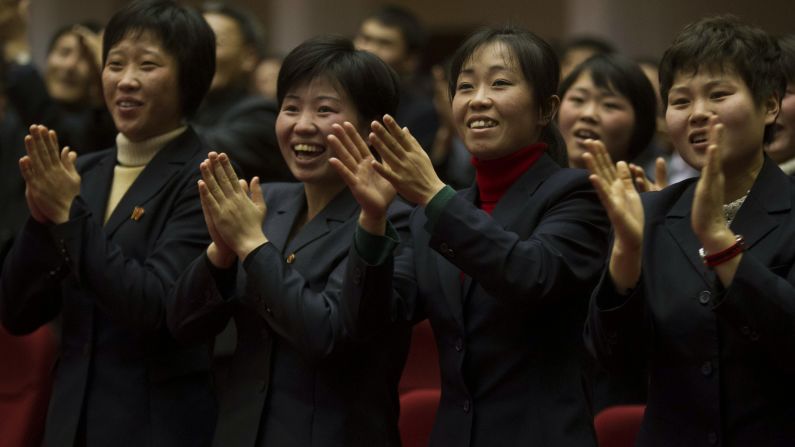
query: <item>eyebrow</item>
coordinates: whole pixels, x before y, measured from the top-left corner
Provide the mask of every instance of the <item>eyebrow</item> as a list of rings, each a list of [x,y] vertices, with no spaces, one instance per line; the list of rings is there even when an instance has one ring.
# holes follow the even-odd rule
[[[319,101],[328,100],[336,102],[341,102],[342,100],[340,98],[332,96],[324,95],[323,95],[312,98],[313,101]],[[286,94],[284,99],[290,99],[299,100],[303,99],[301,97],[295,94]]]
[[[489,67],[488,66],[487,72],[491,73],[495,72],[504,71],[508,71],[512,70],[510,68],[503,65],[493,65]],[[469,67],[471,68],[465,68],[461,70],[462,75],[463,74],[473,74],[475,70],[476,69]]]
[[[709,81],[702,86],[706,89],[712,88],[718,85],[725,84],[731,84],[731,82],[725,79],[722,78]],[[670,88],[668,92],[686,91],[690,89],[685,85],[676,85]]]

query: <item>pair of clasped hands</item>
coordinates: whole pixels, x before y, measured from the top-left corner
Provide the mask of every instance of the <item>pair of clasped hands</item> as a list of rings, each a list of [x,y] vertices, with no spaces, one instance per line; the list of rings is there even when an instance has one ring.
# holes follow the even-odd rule
[[[613,227],[614,239],[609,265],[610,275],[619,293],[626,293],[635,287],[640,278],[644,227],[644,212],[638,189],[642,191],[659,190],[661,185],[650,184],[643,174],[623,161],[614,164],[602,141],[589,140],[585,143],[590,152],[583,155],[587,167],[591,174],[589,178],[595,189]],[[724,128],[713,115],[709,123],[709,135],[706,161],[696,187],[691,212],[691,227],[707,252],[717,252],[735,243],[735,236],[729,228],[723,212],[725,189],[725,178],[721,165]],[[715,268],[716,272],[724,285],[730,284],[739,263],[739,256],[732,261]]]
[[[424,206],[445,186],[434,171],[430,158],[406,127],[402,129],[390,115],[384,115],[383,124],[375,121],[371,123],[371,132],[368,136],[369,145],[351,123],[334,124],[326,142],[336,156],[329,161],[349,188],[361,207],[359,222],[365,230],[375,234],[385,234],[387,209],[398,192],[407,200]],[[268,241],[262,230],[262,225],[267,209],[257,176],[250,183],[238,178],[227,155],[210,152],[200,167],[202,178],[198,183],[203,211],[212,240],[206,254],[216,267],[229,268],[237,258],[243,260],[252,250]],[[382,161],[377,161],[370,150],[370,145],[378,152]]]
[[[69,220],[69,212],[75,197],[79,194],[81,178],[76,169],[75,164],[77,154],[68,147],[60,148],[56,132],[39,125],[32,125],[29,129],[29,134],[25,137],[24,142],[27,154],[19,160],[20,171],[26,184],[25,196],[31,217],[39,223],[60,224]]]

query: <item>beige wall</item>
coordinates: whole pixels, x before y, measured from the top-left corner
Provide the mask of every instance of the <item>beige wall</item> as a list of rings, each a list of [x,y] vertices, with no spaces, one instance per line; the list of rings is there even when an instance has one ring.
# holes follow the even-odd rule
[[[683,25],[704,15],[731,12],[774,33],[795,32],[795,21],[792,17],[791,0],[668,0],[662,1],[628,0],[405,0],[399,3],[415,11],[434,33],[454,33],[481,25],[509,22],[525,26],[546,38],[558,40],[577,33],[601,34],[616,42],[619,48],[633,56],[645,55],[658,56]],[[264,20],[272,50],[285,52],[309,36],[325,33],[352,35],[362,17],[385,2],[374,0],[231,0],[230,3],[245,7]],[[48,37],[59,25],[89,18],[104,20],[126,0],[32,0],[32,39],[36,60],[41,62]],[[200,5],[202,0],[186,0],[185,4]]]

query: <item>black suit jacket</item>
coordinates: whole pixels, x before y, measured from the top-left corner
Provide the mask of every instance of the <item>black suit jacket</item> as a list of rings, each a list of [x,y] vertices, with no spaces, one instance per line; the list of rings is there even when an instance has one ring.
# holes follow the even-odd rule
[[[278,109],[275,103],[260,96],[251,94],[240,88],[233,88],[222,91],[210,92],[191,121],[198,132],[213,150],[226,152],[241,168],[245,177],[259,176],[262,182],[270,182],[293,181],[294,179],[280,152],[275,133],[275,125]]]
[[[171,337],[165,323],[165,296],[178,275],[209,241],[199,202],[196,182],[199,177],[198,165],[208,150],[189,129],[157,154],[125,194],[106,224],[102,224],[116,160],[115,148],[79,158],[78,167],[82,177],[81,192],[73,203],[69,222],[54,226],[40,224],[29,218],[8,255],[0,284],[1,315],[4,326],[14,334],[27,334],[61,314],[63,330],[59,360],[47,419],[44,444],[48,446],[71,446],[79,432],[88,445],[171,446],[195,446],[209,444],[216,415],[208,368],[209,354],[204,347],[183,348]],[[135,206],[145,209],[139,220],[130,218]]]
[[[230,282],[229,273],[213,269],[204,255],[197,259],[180,279],[169,307],[169,323],[175,335],[186,342],[208,340],[225,326],[230,317],[234,318],[238,339],[221,405],[214,446],[310,447],[315,446],[399,446],[397,427],[398,409],[397,386],[406,355],[409,333],[407,326],[383,326],[380,332],[364,340],[353,340],[346,326],[351,310],[345,309],[339,299],[344,269],[359,211],[358,205],[347,189],[342,190],[325,208],[290,239],[290,232],[307,205],[302,183],[264,185],[263,189],[268,209],[263,228],[270,241],[247,257],[237,275],[237,286]],[[400,231],[405,230],[409,209],[405,204],[395,204],[390,213]]]
[[[650,374],[648,404],[637,445],[667,447],[705,445],[740,446],[791,446],[795,444],[795,280],[795,181],[779,170],[771,160],[767,160],[731,226],[733,232],[744,235],[746,249],[731,285],[724,290],[714,272],[703,265],[698,254],[700,243],[691,229],[691,211],[696,179],[687,180],[643,197],[645,216],[642,279],[628,298],[617,295],[610,279],[606,274],[591,302],[586,337],[598,358],[609,368],[620,371],[638,369],[648,362]]]
[[[416,209],[411,220],[412,247],[394,258],[394,276],[390,262],[374,266],[367,265],[354,250],[344,296],[355,306],[382,305],[384,311],[368,311],[365,315],[397,312],[396,317],[416,321],[429,318],[439,350],[442,390],[441,401],[431,439],[432,446],[595,446],[592,422],[583,376],[581,328],[585,318],[588,297],[602,267],[609,223],[583,170],[561,169],[545,154],[508,189],[490,216],[476,207],[476,187],[458,193],[444,208],[435,226],[429,226],[424,211]],[[391,302],[362,298],[387,295],[393,286],[396,292]]]

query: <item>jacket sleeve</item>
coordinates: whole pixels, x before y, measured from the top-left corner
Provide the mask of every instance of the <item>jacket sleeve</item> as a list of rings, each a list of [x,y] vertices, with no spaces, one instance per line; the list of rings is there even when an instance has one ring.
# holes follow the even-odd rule
[[[314,290],[298,271],[285,262],[276,248],[269,242],[248,256],[243,264],[247,275],[245,292],[240,299],[267,321],[268,325],[310,361],[319,361],[332,355],[353,338],[350,328],[346,322],[353,318],[351,308],[341,303],[341,292],[349,263],[346,255],[332,267],[324,288],[320,290]],[[389,216],[404,233],[409,209],[402,207]]]
[[[608,220],[594,190],[584,175],[560,186],[561,190],[550,202],[546,210],[529,235],[521,235],[502,226],[489,215],[457,195],[447,202],[433,225],[431,219],[425,229],[431,234],[430,247],[439,253],[475,280],[488,292],[499,299],[522,306],[542,304],[546,299],[590,292],[603,265],[607,246]]]
[[[640,370],[645,364],[647,357],[646,353],[650,331],[649,320],[646,311],[643,278],[627,297],[618,294],[609,275],[609,270],[605,267],[601,280],[593,292],[590,302],[584,333],[586,347],[602,366],[609,371],[619,373]]]
[[[353,336],[360,339],[366,338],[389,324],[404,322],[413,323],[425,318],[418,306],[418,289],[414,272],[414,263],[411,236],[408,223],[412,219],[407,212],[402,220],[392,218],[387,228],[387,234],[383,236],[372,235],[357,226],[354,242],[350,248],[343,286],[342,299],[346,309],[350,309],[350,313],[346,315],[349,329]]]
[[[791,372],[795,372],[795,264],[770,267],[766,266],[755,258],[752,251],[744,253],[732,282],[727,289],[716,297],[714,311],[718,317],[728,322],[738,336],[762,352],[771,363]]]
[[[39,327],[55,318],[59,313],[62,305],[61,282],[69,273],[69,268],[58,248],[53,241],[46,226],[29,218],[13,244],[5,260],[2,276],[0,278],[0,315],[4,327],[12,334],[21,335],[31,333]]]
[[[186,174],[184,179],[175,185],[179,190],[171,208],[157,211],[168,214],[159,234],[145,234],[138,243],[146,245],[147,256],[142,261],[125,255],[120,246],[108,237],[97,219],[93,218],[85,202],[78,196],[72,206],[70,221],[51,228],[52,237],[81,287],[92,292],[98,306],[115,321],[143,333],[151,333],[166,327],[165,305],[168,292],[182,271],[199,255],[209,242],[209,238],[202,213],[194,176]]]
[[[222,270],[213,267],[206,255],[202,255],[191,263],[179,278],[169,294],[167,305],[167,317],[168,327],[175,339],[183,343],[189,343],[206,342],[223,330],[231,317],[232,311],[236,266],[228,270]]]

